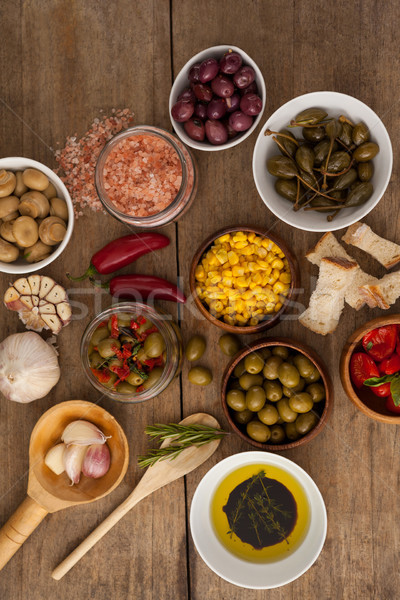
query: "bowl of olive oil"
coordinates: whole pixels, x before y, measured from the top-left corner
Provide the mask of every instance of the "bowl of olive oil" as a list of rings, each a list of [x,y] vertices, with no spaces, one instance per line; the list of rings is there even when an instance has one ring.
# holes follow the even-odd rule
[[[327,519],[324,501],[315,483],[306,472],[293,462],[281,456],[262,452],[246,452],[231,456],[214,466],[202,479],[193,498],[190,516],[191,533],[197,550],[204,561],[217,575],[238,586],[251,589],[268,589],[282,586],[297,578],[310,568],[320,554],[326,537]]]

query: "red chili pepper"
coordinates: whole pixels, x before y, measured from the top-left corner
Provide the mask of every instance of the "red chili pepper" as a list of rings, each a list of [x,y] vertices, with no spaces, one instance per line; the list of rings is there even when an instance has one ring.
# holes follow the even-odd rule
[[[350,373],[353,384],[358,388],[361,388],[366,380],[373,377],[379,377],[379,370],[373,359],[363,352],[359,352],[352,355],[350,362]]]
[[[111,336],[112,338],[117,339],[119,336],[119,332],[118,319],[117,315],[112,315],[111,320]]]
[[[91,371],[96,378],[97,378],[100,383],[106,383],[110,381],[111,375],[105,371],[99,370],[91,367]]]
[[[155,232],[144,232],[124,236],[109,243],[93,255],[90,265],[87,270],[82,276],[74,278],[67,274],[70,279],[74,281],[81,281],[98,273],[103,274],[109,274],[118,270],[128,265],[143,255],[156,250],[160,249],[169,245],[170,241],[166,236]]]
[[[397,339],[397,329],[396,325],[389,325],[374,329],[364,336],[362,340],[362,344],[364,349],[374,360],[381,361],[391,356],[395,350]]]
[[[182,291],[177,286],[166,280],[155,276],[145,275],[122,275],[113,277],[108,284],[100,284],[101,288],[108,289],[111,295],[117,298],[132,299],[138,301],[145,299],[157,299],[168,300],[182,303],[186,302],[186,298]],[[91,282],[95,285],[99,285],[93,281],[91,277]]]
[[[400,356],[396,353],[390,357],[385,359],[380,363],[379,368],[381,373],[387,375],[391,375],[400,371]]]

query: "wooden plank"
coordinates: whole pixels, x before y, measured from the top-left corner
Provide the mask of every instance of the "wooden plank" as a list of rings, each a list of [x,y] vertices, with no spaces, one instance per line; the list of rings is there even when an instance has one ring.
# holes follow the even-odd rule
[[[63,581],[56,582],[50,578],[51,570],[130,492],[143,473],[134,463],[148,445],[143,432],[145,425],[157,421],[178,421],[181,414],[179,380],[158,398],[139,405],[125,405],[102,398],[85,379],[80,363],[79,348],[81,335],[90,318],[112,303],[108,294],[94,294],[89,285],[69,285],[64,272],[81,272],[89,262],[90,256],[106,242],[129,231],[109,216],[88,211],[77,223],[67,251],[45,271],[67,287],[74,305],[75,319],[58,340],[62,372],[61,381],[47,398],[25,406],[1,401],[0,418],[3,428],[0,444],[2,450],[0,520],[4,523],[25,495],[27,476],[29,435],[38,417],[54,403],[75,397],[99,402],[117,418],[124,428],[130,445],[130,467],[123,483],[112,495],[90,506],[78,507],[49,516],[0,574],[0,596],[6,600],[57,598],[128,598],[138,594],[144,600],[167,597],[171,588],[178,598],[186,598],[186,558],[184,481],[178,481],[147,499],[119,523]],[[134,4],[127,0],[113,3],[26,0],[20,3],[3,2],[2,21],[8,42],[8,53],[3,45],[1,52],[2,90],[0,156],[21,155],[34,158],[52,167],[55,163],[52,150],[58,142],[62,145],[67,135],[82,135],[102,108],[109,115],[112,108],[128,107],[136,113],[136,122],[169,127],[168,106],[159,98],[167,98],[171,84],[170,69],[169,2],[165,0]],[[175,229],[173,225],[165,229],[172,245],[156,254],[145,257],[124,272],[154,273],[174,281],[176,276]],[[15,314],[7,313],[3,306],[0,319],[1,339],[16,330],[25,330]],[[2,275],[0,289],[4,291],[11,277]],[[166,311],[176,310],[169,304],[164,304]],[[175,501],[165,503],[165,494]]]

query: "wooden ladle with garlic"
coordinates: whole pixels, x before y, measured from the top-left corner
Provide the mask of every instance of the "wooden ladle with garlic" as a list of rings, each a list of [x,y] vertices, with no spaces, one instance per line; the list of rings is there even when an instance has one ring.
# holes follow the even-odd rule
[[[81,400],[72,400],[53,406],[38,420],[31,434],[29,450],[29,475],[27,497],[0,530],[0,568],[1,570],[47,514],[75,505],[92,502],[106,495],[118,486],[125,474],[128,466],[128,444],[125,434],[115,418],[98,405]],[[56,475],[45,463],[45,459],[50,449],[59,442],[68,424],[80,420],[91,422],[105,435],[111,456],[110,467],[106,474],[99,479],[83,477],[76,485],[72,485],[67,473]]]

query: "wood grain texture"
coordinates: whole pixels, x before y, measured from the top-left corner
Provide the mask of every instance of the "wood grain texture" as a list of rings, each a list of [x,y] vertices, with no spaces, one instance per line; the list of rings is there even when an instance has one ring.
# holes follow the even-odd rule
[[[329,89],[354,95],[378,113],[388,130],[394,149],[393,176],[382,201],[365,220],[381,236],[398,241],[399,212],[396,187],[399,173],[400,73],[397,67],[399,4],[394,0],[380,3],[375,0],[340,0],[330,3],[319,0],[244,0],[227,3],[210,0],[152,0],[101,2],[93,0],[4,0],[0,4],[0,19],[4,41],[0,49],[0,156],[23,155],[55,167],[53,149],[70,134],[82,135],[101,110],[130,107],[136,114],[136,122],[171,128],[168,116],[168,97],[172,78],[195,52],[222,42],[239,46],[255,59],[266,79],[267,97],[263,121],[284,102],[306,92]],[[200,390],[187,383],[187,364],[180,379],[158,398],[137,406],[118,404],[103,398],[100,403],[123,425],[130,445],[130,467],[122,484],[109,496],[94,503],[49,515],[0,574],[0,597],[5,600],[80,599],[201,600],[264,600],[321,600],[392,600],[398,596],[399,582],[397,552],[400,542],[397,501],[399,476],[397,428],[368,419],[353,406],[342,390],[338,371],[340,352],[349,334],[362,323],[382,313],[377,309],[346,310],[335,333],[324,339],[288,319],[272,330],[271,335],[290,336],[313,347],[327,364],[334,383],[335,401],[333,413],[325,431],[308,445],[286,453],[314,478],[326,501],[329,524],[326,545],[312,569],[292,584],[269,592],[241,590],[218,578],[202,561],[193,546],[187,524],[191,498],[200,479],[213,464],[235,452],[251,450],[251,446],[231,435],[208,461],[185,479],[175,482],[141,502],[60,583],[51,579],[50,572],[130,493],[142,475],[135,460],[149,445],[142,432],[147,423],[175,421],[195,411],[210,412],[227,428],[220,403],[220,380],[227,361],[217,347],[220,331],[202,318],[190,300],[179,315],[185,341],[196,331],[205,335],[209,346],[201,363],[213,369],[214,383]],[[199,170],[198,197],[182,220],[164,230],[173,243],[155,255],[146,256],[124,272],[152,273],[174,280],[180,275],[187,293],[191,257],[202,240],[219,228],[239,224],[254,224],[272,229],[290,245],[299,259],[303,289],[297,301],[306,306],[318,272],[303,256],[307,249],[318,241],[319,235],[292,229],[272,216],[259,198],[252,177],[251,162],[256,133],[235,148],[217,153],[195,152]],[[68,286],[76,319],[58,336],[63,377],[48,397],[26,406],[0,400],[0,524],[4,524],[26,495],[29,436],[38,417],[53,404],[76,397],[98,402],[99,396],[84,378],[78,353],[81,335],[90,318],[112,302],[106,294],[93,294],[87,284]],[[66,271],[82,272],[96,248],[128,231],[109,216],[87,212],[78,222],[67,251],[45,271],[67,287]],[[17,316],[0,307],[0,339],[24,329]],[[361,251],[350,248],[363,269],[381,277],[385,269]],[[8,284],[10,276],[0,276],[0,296]],[[389,312],[399,312],[395,304]]]

